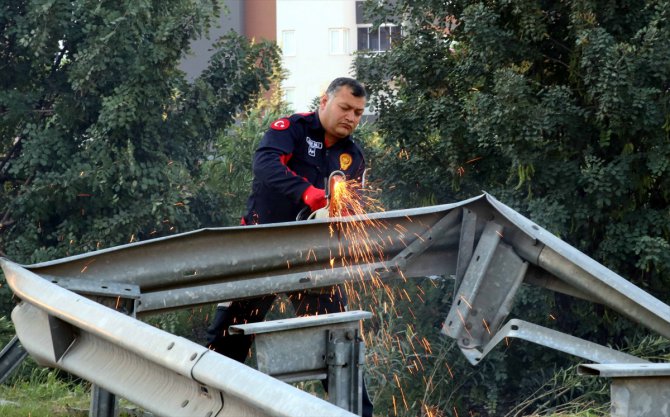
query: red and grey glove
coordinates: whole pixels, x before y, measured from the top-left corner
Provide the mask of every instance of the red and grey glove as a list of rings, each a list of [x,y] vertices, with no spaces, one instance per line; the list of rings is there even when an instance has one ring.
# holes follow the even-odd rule
[[[325,190],[317,188],[312,185],[310,185],[304,192],[302,196],[302,200],[310,209],[313,212],[317,210],[326,206],[327,202],[325,194]]]

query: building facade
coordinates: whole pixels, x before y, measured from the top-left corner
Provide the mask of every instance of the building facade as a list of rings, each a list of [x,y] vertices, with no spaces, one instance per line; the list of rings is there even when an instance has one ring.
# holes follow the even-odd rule
[[[187,79],[192,80],[198,77],[207,66],[209,60],[214,52],[212,45],[219,38],[232,30],[251,39],[262,39],[276,41],[276,0],[221,0],[222,11],[218,22],[212,25],[208,35],[191,43],[191,52],[181,62],[180,67],[187,75]]]
[[[393,39],[400,36],[400,28],[389,24],[374,28],[365,20],[362,10],[364,1],[358,0],[225,0],[229,13],[222,15],[219,27],[214,29],[209,38],[214,40],[232,28],[250,38],[276,41],[282,52],[282,64],[285,71],[282,87],[286,100],[294,111],[304,111],[310,109],[314,102],[324,91],[331,80],[341,76],[354,76],[353,64],[355,52],[377,53],[389,49]],[[182,66],[192,80],[205,68],[211,53],[211,39],[197,41],[192,45],[194,52]]]

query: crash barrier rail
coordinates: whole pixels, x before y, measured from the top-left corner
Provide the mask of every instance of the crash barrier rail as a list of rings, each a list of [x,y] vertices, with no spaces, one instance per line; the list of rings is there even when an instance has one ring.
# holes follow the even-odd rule
[[[60,368],[86,379],[160,416],[208,417],[217,416],[327,416],[350,417],[354,414],[183,338],[175,336],[53,284],[9,261],[4,261],[3,266],[7,279],[16,295],[24,301],[13,310],[12,315],[18,336],[26,350],[42,365]]]
[[[566,243],[489,195],[484,195],[454,204],[344,218],[266,225],[201,230],[117,247],[30,266],[20,266],[4,260],[3,266],[11,288],[23,302],[16,310],[20,311],[28,305],[86,331],[74,331],[70,339],[57,332],[58,338],[71,341],[87,339],[101,323],[88,317],[64,315],[52,302],[21,290],[22,281],[38,278],[44,294],[48,283],[83,294],[125,300],[122,308],[138,316],[222,301],[297,290],[309,290],[354,281],[382,282],[391,279],[440,275],[453,277],[456,284],[453,301],[443,327],[443,333],[456,340],[461,351],[472,364],[477,364],[504,337],[516,337],[556,349],[601,364],[644,363],[641,359],[585,341],[579,343],[571,336],[516,319],[505,323],[521,283],[528,283],[605,305],[626,317],[666,337],[670,337],[670,307]],[[33,356],[31,337],[21,326],[30,327],[29,322],[14,319],[21,342]],[[94,383],[105,386],[112,377],[86,372]],[[120,337],[89,344],[123,346],[129,343]],[[372,249],[372,256],[359,253],[362,246]],[[152,349],[144,355],[155,356],[153,340],[147,339]],[[67,349],[62,359],[49,364],[61,367],[61,363],[69,354]],[[631,414],[625,417],[640,417],[645,414]]]

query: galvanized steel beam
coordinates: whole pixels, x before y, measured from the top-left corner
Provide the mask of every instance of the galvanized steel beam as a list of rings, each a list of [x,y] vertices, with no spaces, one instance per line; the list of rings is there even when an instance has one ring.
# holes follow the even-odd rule
[[[611,417],[670,417],[670,363],[647,363],[645,364],[584,364],[579,366],[578,372],[584,375],[598,376],[612,379],[610,388],[611,392]]]
[[[364,345],[359,334],[360,321],[371,317],[372,313],[364,311],[343,312],[230,326],[229,330],[231,334],[255,335],[255,340],[257,368],[262,372],[287,382],[295,382],[307,380],[327,380],[329,402],[361,416],[363,387],[362,368],[364,361]]]
[[[510,311],[514,297],[523,279],[528,264],[516,255],[509,246],[501,241],[503,234],[503,226],[494,222],[488,222],[472,255],[460,286],[455,291],[456,297],[442,328],[442,333],[457,340],[461,350],[471,363],[476,364],[482,355],[476,349],[485,345],[495,334]]]
[[[522,258],[548,272],[574,289],[574,291],[609,307],[632,320],[670,339],[670,306],[664,303],[583,253],[489,195],[486,195],[486,200],[497,213],[498,218],[505,219],[510,228],[505,233],[505,238]]]
[[[310,417],[316,415],[339,417],[352,417],[352,414],[331,404],[185,339],[172,335],[57,286],[7,260],[1,260],[7,281],[16,295],[23,300],[12,312],[17,334],[26,350],[41,364],[66,370],[82,377],[158,415],[193,417],[257,416]],[[66,326],[72,326],[76,337],[65,351],[55,348],[59,333],[67,339],[71,338]],[[51,316],[68,325],[54,328],[48,324]]]
[[[501,342],[507,338],[521,339],[584,359],[603,364],[634,364],[649,363],[646,360],[591,342],[551,329],[517,319],[512,319],[501,328],[483,349],[473,349],[470,353],[465,355],[474,365],[478,362]]]
[[[90,280],[94,283],[115,283],[121,288],[140,288],[135,311],[145,314],[200,304],[272,293],[322,287],[359,280],[436,275],[455,276],[458,284],[455,302],[444,328],[459,340],[459,345],[471,362],[476,362],[506,334],[578,355],[585,351],[572,348],[563,336],[547,329],[526,333],[529,323],[517,322],[500,327],[509,312],[516,291],[522,280],[597,301],[662,335],[670,338],[670,307],[577,250],[489,195],[484,195],[456,204],[375,214],[365,219],[360,217],[217,229],[208,229],[142,242],[24,267],[5,261],[2,265],[13,291],[28,304],[37,306],[42,313],[35,315],[26,307],[17,308],[17,319],[24,320],[19,336],[31,340],[39,337],[29,332],[28,316],[48,324],[48,316],[55,317],[78,329],[76,341],[63,351],[52,341],[41,340],[52,350],[49,355],[33,343],[37,357],[53,356],[51,366],[59,366],[86,341],[95,349],[110,349],[109,358],[131,351],[157,371],[166,367],[174,374],[207,386],[225,397],[242,398],[240,407],[250,407],[250,413],[268,413],[263,407],[228,385],[213,370],[226,373],[231,365],[212,354],[196,353],[196,365],[183,369],[183,361],[167,360],[163,347],[165,335],[150,334],[151,346],[140,348],[117,334],[119,328],[109,328],[94,315],[80,316],[50,296],[52,282]],[[365,244],[373,249],[373,256],[361,258],[346,252],[361,242],[344,232],[347,227],[366,230]],[[593,360],[609,361],[618,355],[594,348]],[[26,292],[24,280],[40,290]],[[123,326],[135,329],[131,318]],[[63,360],[55,361],[55,352],[60,352]],[[535,274],[539,269],[550,276]],[[526,273],[531,263],[532,276]]]

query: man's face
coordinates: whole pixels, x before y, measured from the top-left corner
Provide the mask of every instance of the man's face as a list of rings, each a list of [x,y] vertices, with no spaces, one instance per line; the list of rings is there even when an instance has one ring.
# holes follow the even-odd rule
[[[352,95],[351,87],[346,86],[341,86],[330,98],[326,93],[322,96],[319,109],[319,118],[321,123],[327,134],[338,140],[346,137],[350,135],[359,123],[364,110],[366,101],[365,97],[356,97]]]

